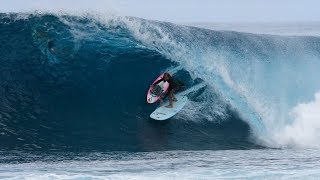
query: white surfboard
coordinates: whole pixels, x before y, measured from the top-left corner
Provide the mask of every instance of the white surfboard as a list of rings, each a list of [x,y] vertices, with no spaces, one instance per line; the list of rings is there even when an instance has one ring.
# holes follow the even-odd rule
[[[167,106],[169,104],[169,100],[165,101],[162,106],[158,107],[153,113],[152,112],[150,116],[152,119],[159,120],[166,120],[172,117],[180,111],[185,105],[188,101],[188,99],[186,96],[182,96],[176,95],[177,102],[173,102],[173,108],[168,108],[164,106]]]

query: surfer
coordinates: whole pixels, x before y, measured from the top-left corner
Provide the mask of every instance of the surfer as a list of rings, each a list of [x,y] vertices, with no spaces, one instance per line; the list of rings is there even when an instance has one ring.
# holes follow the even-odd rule
[[[41,38],[46,38],[47,40],[46,42],[48,50],[52,53],[56,52],[55,51],[54,44],[54,40],[50,38],[49,37],[47,33],[43,31],[37,30],[35,30],[36,35]]]
[[[167,92],[166,92],[164,96],[159,99],[161,105],[163,104],[163,100],[168,96],[169,96],[169,105],[165,107],[170,108],[174,107],[173,106],[173,102],[178,100],[174,97],[174,93],[181,90],[184,86],[184,84],[180,81],[176,79],[174,79],[167,71],[165,74],[164,72],[163,78],[160,79],[153,84],[151,85],[153,86],[157,84],[162,81],[167,82],[169,83],[169,87]]]
[[[54,52],[55,49],[54,48],[54,40],[50,39],[47,41],[48,50],[49,49],[53,54]]]

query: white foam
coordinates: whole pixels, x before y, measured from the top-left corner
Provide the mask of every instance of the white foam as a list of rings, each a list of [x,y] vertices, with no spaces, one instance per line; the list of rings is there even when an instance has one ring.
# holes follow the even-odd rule
[[[299,147],[320,148],[320,140],[319,142],[320,136],[320,91],[315,94],[315,98],[313,101],[306,103],[301,103],[294,107],[290,113],[293,120],[293,122],[286,125],[282,130],[274,134],[274,139],[280,146]]]

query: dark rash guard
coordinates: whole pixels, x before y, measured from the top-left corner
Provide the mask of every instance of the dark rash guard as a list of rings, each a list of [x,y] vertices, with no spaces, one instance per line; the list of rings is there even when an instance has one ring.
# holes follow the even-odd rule
[[[175,91],[179,89],[181,87],[185,85],[182,82],[171,77],[166,81],[169,83],[169,87],[167,92],[166,93],[163,97],[162,99],[164,99],[168,96],[171,91],[171,90],[175,90]],[[160,79],[153,84],[154,85],[155,85],[161,82],[162,81],[167,82],[163,79],[165,78],[162,78]]]

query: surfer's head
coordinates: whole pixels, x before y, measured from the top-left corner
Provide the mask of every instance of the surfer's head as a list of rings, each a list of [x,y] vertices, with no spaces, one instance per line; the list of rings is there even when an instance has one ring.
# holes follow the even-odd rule
[[[165,72],[163,77],[165,81],[166,79],[166,81],[170,79],[171,77],[171,75],[170,74],[166,72],[166,74]]]

